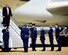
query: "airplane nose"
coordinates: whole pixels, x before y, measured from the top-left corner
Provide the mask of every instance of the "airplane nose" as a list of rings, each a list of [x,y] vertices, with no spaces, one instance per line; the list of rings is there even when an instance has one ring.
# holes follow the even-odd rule
[[[61,15],[68,16],[68,0],[56,0],[58,1],[54,0],[55,1],[51,0],[47,3],[47,9],[50,13],[58,15]]]

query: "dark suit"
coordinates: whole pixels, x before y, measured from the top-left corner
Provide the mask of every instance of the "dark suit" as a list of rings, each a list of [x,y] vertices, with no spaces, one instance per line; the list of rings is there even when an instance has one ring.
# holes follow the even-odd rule
[[[55,50],[54,49],[53,38],[53,29],[51,28],[50,27],[49,31],[48,35],[49,33],[49,39],[51,47],[51,51]]]
[[[24,51],[24,52],[28,52],[28,45],[29,33],[29,29],[27,28],[22,28],[21,33],[21,37],[23,41]]]
[[[36,47],[36,43],[37,35],[37,29],[35,28],[30,28],[31,33],[30,38],[31,36],[32,48],[33,52],[34,51]]]
[[[5,29],[2,30],[3,35],[3,39],[4,45],[4,51],[8,51],[9,47],[9,31]]]
[[[58,50],[61,50],[61,42],[60,44],[61,39],[60,38],[60,34],[61,30],[59,28],[55,28],[55,34],[58,45]]]
[[[2,21],[3,25],[6,25],[8,29],[10,21],[10,16],[12,16],[11,8],[9,6],[8,9],[9,13],[8,15],[7,8],[5,7],[3,7],[2,13],[3,17],[4,15],[3,22]]]
[[[45,30],[41,30],[40,33],[40,39],[43,47],[43,51],[45,51]]]

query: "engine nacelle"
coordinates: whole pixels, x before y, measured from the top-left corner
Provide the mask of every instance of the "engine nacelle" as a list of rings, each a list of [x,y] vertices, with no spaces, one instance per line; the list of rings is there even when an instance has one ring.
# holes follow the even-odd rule
[[[50,0],[47,4],[47,9],[50,13],[58,15],[61,15],[68,16],[68,0]]]

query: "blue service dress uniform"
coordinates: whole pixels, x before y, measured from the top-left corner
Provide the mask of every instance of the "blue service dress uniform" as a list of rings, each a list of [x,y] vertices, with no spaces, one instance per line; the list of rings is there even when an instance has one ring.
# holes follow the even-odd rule
[[[9,30],[5,29],[2,30],[3,35],[3,39],[4,45],[4,51],[9,51]]]
[[[49,34],[49,38],[51,49],[52,52],[54,49],[53,38],[53,30],[54,29],[50,28],[48,34]]]
[[[31,37],[32,46],[32,50],[35,51],[36,51],[35,48],[36,48],[36,44],[37,34],[37,29],[35,28],[30,28],[31,33],[30,37]]]
[[[43,48],[42,52],[43,51],[45,51],[45,30],[41,30],[40,33],[40,38]]]
[[[60,32],[61,32],[60,28],[55,28],[55,34],[58,45],[58,50],[61,51],[61,43]]]
[[[29,35],[29,28],[25,27],[26,28],[22,28],[21,32],[21,36],[22,40],[23,40],[24,52],[28,52],[28,47]]]

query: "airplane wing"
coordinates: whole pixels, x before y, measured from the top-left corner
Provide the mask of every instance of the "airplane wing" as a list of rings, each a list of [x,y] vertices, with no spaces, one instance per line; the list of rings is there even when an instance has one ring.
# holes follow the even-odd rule
[[[47,17],[52,17],[52,14],[47,11],[46,8],[48,0],[31,0],[29,1],[25,4],[16,9],[13,13],[17,15],[23,16],[23,15],[27,16],[38,17],[42,18]]]

